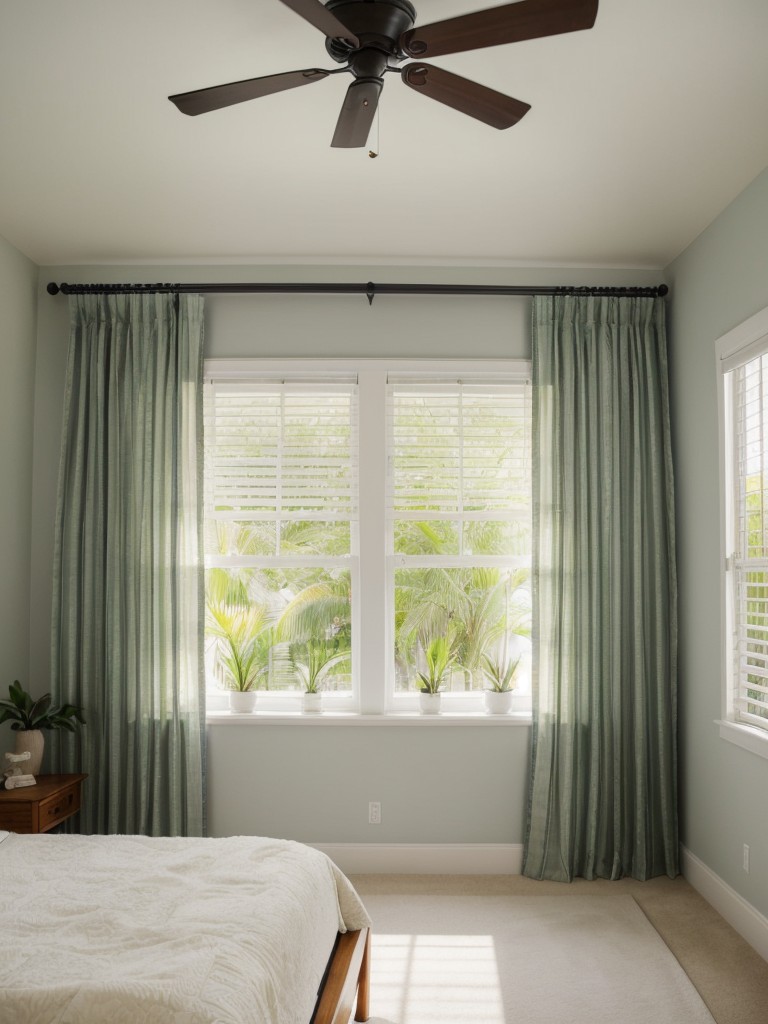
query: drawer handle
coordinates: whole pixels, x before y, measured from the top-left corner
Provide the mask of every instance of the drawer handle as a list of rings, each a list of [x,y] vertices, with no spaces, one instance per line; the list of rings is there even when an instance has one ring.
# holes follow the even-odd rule
[[[57,804],[57,805],[53,807],[48,809],[48,817],[55,817],[61,813],[63,809],[61,804]],[[73,800],[73,794],[69,794],[65,799],[67,806],[71,807]]]

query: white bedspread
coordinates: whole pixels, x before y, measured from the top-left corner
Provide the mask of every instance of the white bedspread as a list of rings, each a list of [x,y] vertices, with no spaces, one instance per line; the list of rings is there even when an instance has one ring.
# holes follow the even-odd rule
[[[0,1021],[9,1024],[251,1024],[308,1024],[337,931],[357,930],[370,922],[352,886],[324,854],[297,843],[249,837],[217,839],[167,839],[132,836],[0,835],[0,934],[4,948],[0,964]]]

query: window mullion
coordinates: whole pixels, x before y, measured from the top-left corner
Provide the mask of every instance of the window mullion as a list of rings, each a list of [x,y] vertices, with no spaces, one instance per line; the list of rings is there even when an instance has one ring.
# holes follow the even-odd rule
[[[285,388],[282,388],[280,394],[280,425],[278,433],[278,442],[276,460],[276,484],[275,505],[277,515],[275,529],[275,551],[277,556],[281,555],[283,511],[282,503],[283,493],[283,477],[285,446],[285,411],[286,399]]]
[[[384,713],[386,688],[391,659],[389,654],[390,632],[384,626],[391,618],[389,613],[390,595],[387,578],[386,545],[386,375],[383,371],[361,369],[359,376],[359,443],[361,455],[359,469],[359,527],[360,557],[360,622],[356,624],[360,641],[357,647],[359,663],[355,669],[360,688],[360,711],[364,714]]]
[[[460,555],[464,555],[465,537],[464,521],[465,501],[464,460],[464,390],[461,382],[459,382],[458,394],[459,462],[458,501],[458,518],[457,525]]]

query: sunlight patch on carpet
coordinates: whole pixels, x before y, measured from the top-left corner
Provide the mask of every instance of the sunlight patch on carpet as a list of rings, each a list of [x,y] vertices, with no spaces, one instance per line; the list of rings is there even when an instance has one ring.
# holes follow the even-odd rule
[[[367,896],[365,902],[373,921],[371,1024],[617,1024],[713,1024],[713,1018],[678,963],[631,896],[584,897],[560,896]]]
[[[445,1022],[464,1020],[468,1006],[472,1006],[476,1021],[486,1024],[504,1024],[505,1018],[494,942],[492,935],[381,935],[374,940],[376,998],[395,1021],[427,1020],[436,1003],[440,1003],[442,1018]]]

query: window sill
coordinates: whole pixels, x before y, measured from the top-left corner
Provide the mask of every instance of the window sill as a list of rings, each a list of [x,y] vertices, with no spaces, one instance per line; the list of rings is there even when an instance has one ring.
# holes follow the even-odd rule
[[[322,726],[372,726],[377,727],[388,726],[405,727],[416,726],[442,727],[459,726],[502,727],[531,726],[532,720],[530,713],[513,713],[497,715],[488,715],[482,712],[472,713],[443,713],[436,715],[423,715],[418,712],[381,714],[371,715],[332,711],[316,713],[288,712],[275,712],[234,713],[229,711],[208,712],[206,719],[207,724],[222,725],[272,726],[277,725]]]
[[[762,757],[768,758],[768,732],[758,728],[726,720],[716,720],[715,724],[719,727],[720,738]]]

